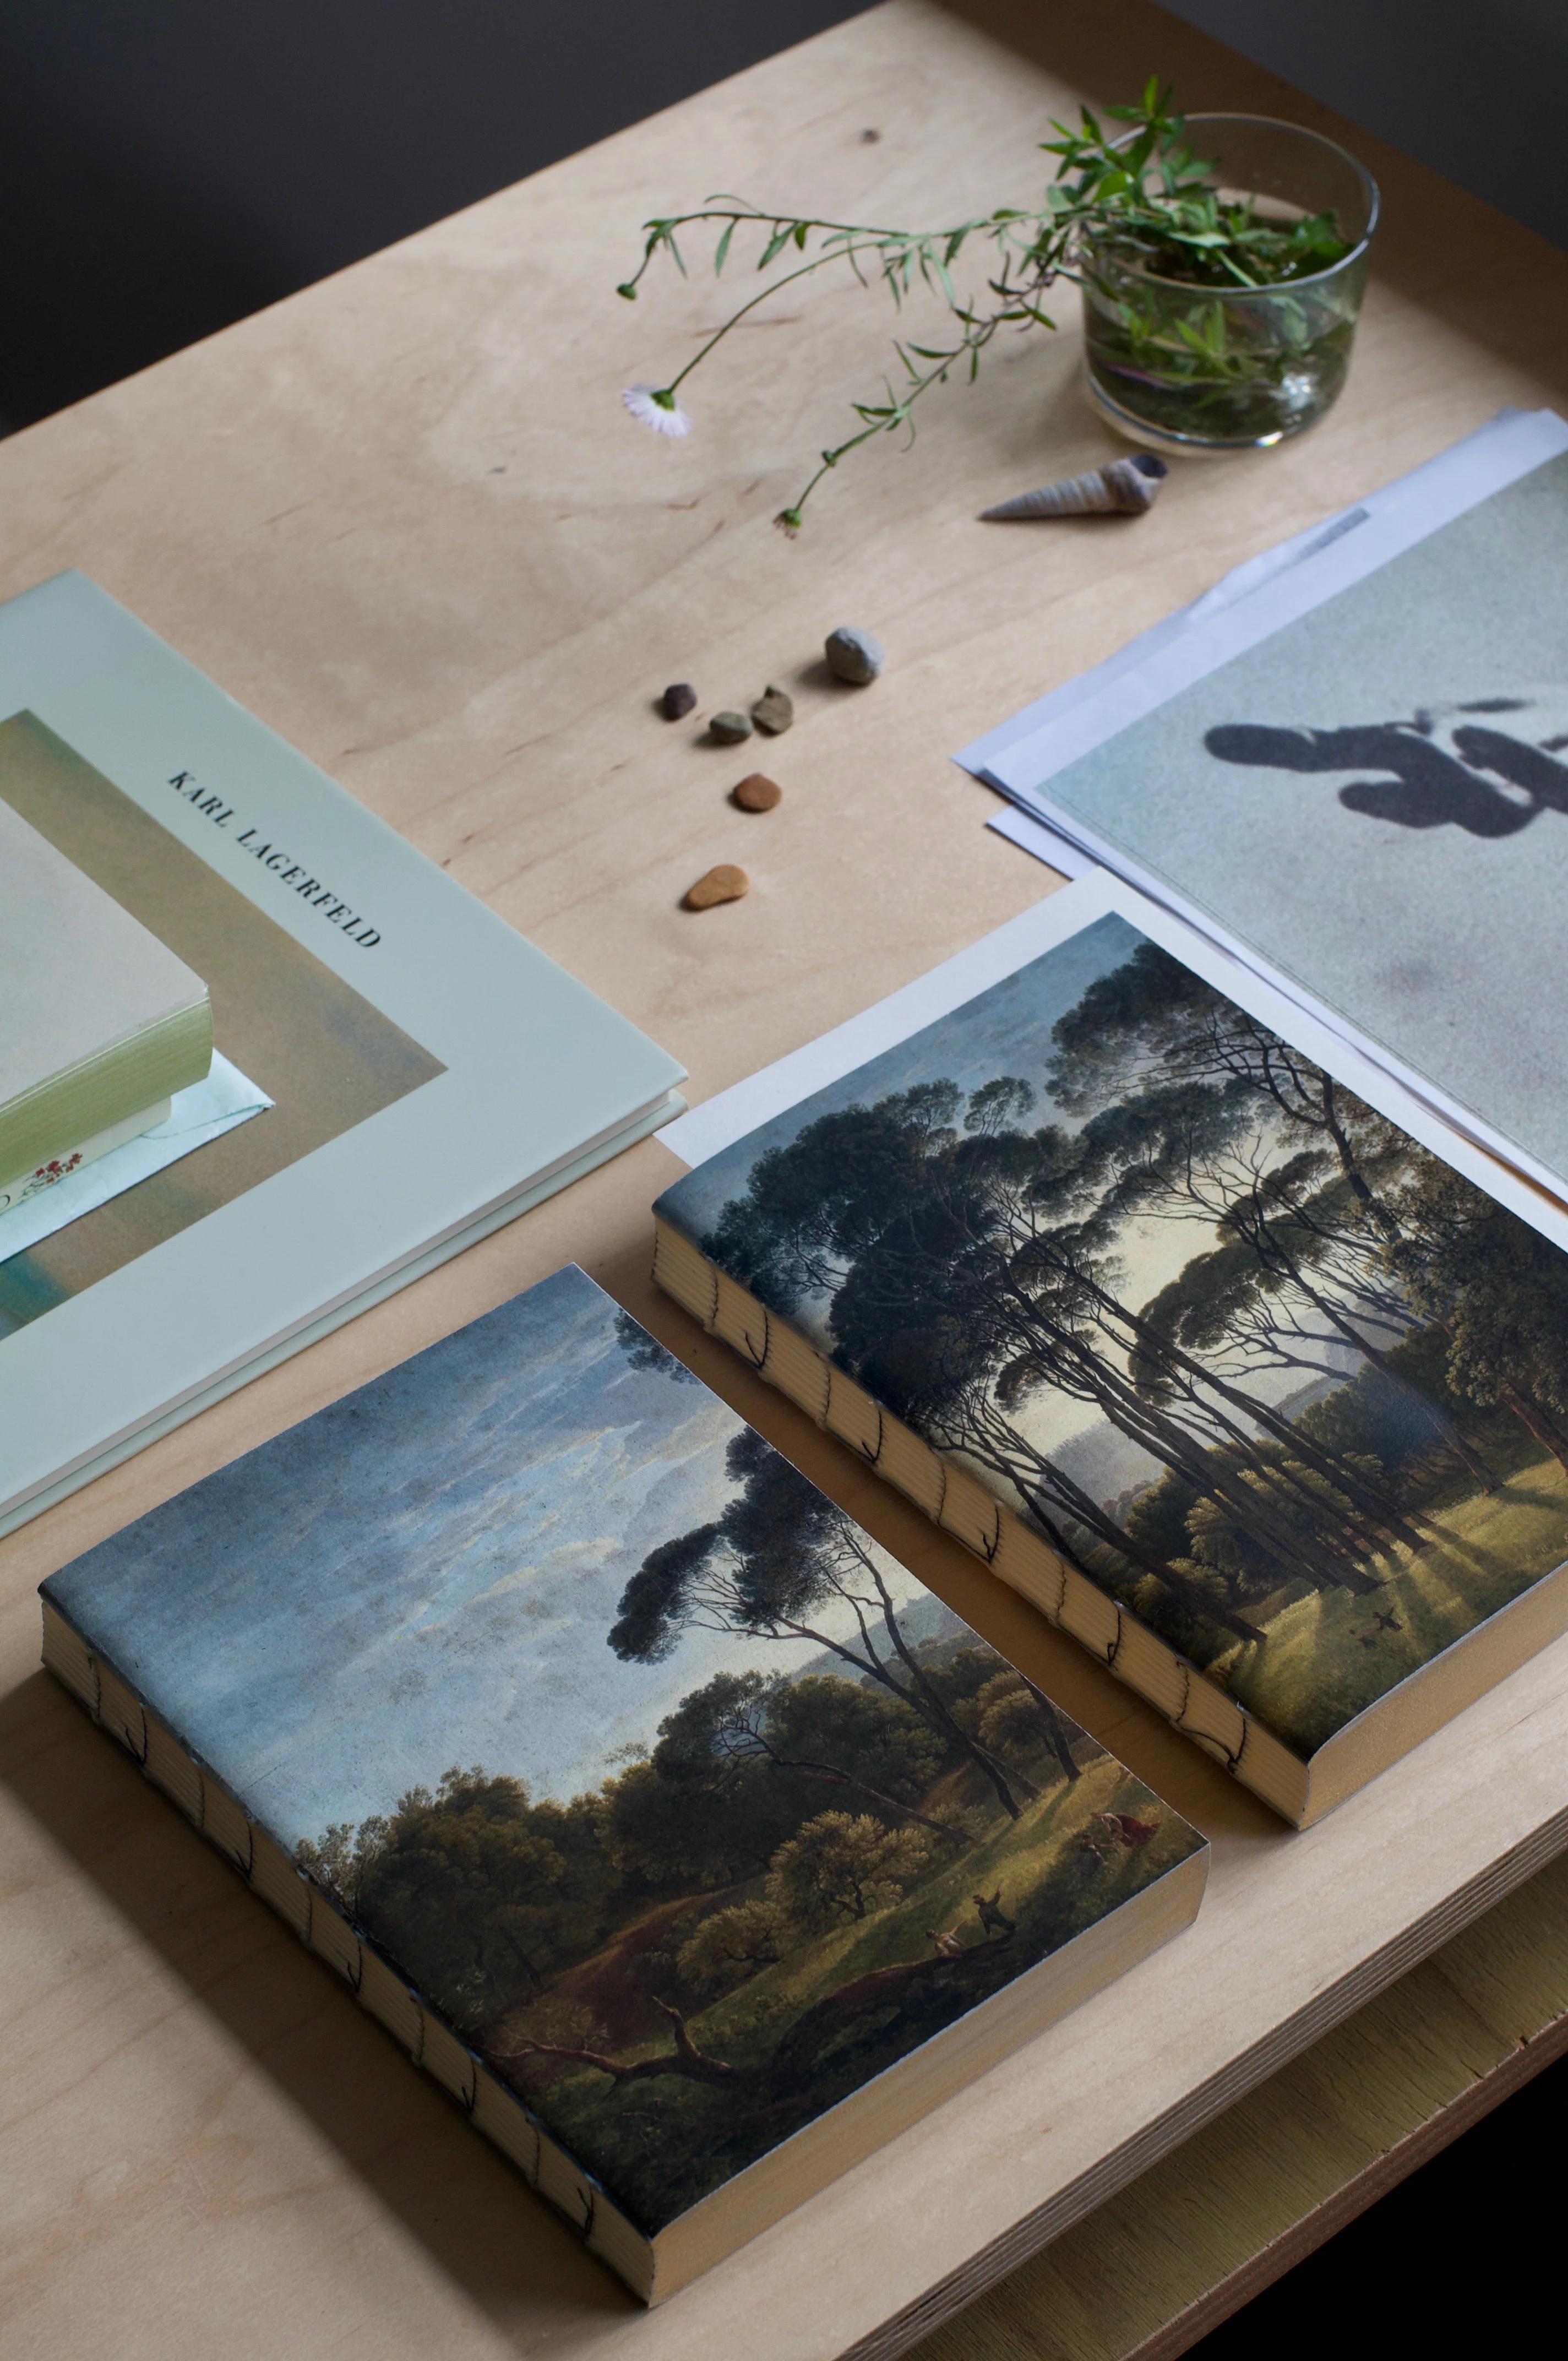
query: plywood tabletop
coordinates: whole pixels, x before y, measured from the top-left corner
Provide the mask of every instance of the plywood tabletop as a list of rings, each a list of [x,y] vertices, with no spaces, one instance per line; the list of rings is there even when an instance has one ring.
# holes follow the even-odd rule
[[[0,1544],[0,1968],[7,1998],[0,2347],[13,2356],[533,2356],[666,2361],[745,2346],[766,2361],[895,2351],[1343,2015],[1568,1841],[1568,1642],[1551,1651],[1315,1831],[1294,1838],[649,1289],[650,1203],[674,1166],[651,1141],[258,1382]],[[951,768],[949,752],[1262,548],[1432,454],[1498,407],[1568,399],[1568,263],[1524,234],[1136,0],[942,7],[898,0],[519,186],[0,446],[0,594],[77,565],[686,1063],[700,1098],[867,1005],[1032,902],[1051,878],[982,826],[990,800]],[[644,2317],[38,1670],[37,1580],[147,1506],[569,1259],[577,1259],[1213,1839],[1212,1894],[1190,1935],[659,2312]],[[724,313],[711,279],[657,281],[634,308],[615,301],[643,218],[728,187],[789,206],[943,220],[1036,186],[1047,116],[1133,91],[1155,70],[1190,104],[1279,112],[1340,130],[1385,182],[1387,220],[1349,391],[1322,428],[1271,456],[1178,469],[1150,518],[1001,532],[975,522],[992,500],[1095,463],[1113,447],[1081,397],[1077,329],[1019,340],[971,390],[948,389],[911,456],[877,445],[827,487],[793,546],[769,522],[883,365],[881,300],[845,287],[739,333],[693,390],[691,439],[660,444],[624,417],[620,386],[664,375]],[[686,677],[710,708],[785,686],[801,718],[766,756],[784,803],[751,818],[725,800],[750,761],[655,718],[651,700]],[[817,659],[839,622],[876,631],[891,662],[872,690],[835,689]],[[749,899],[695,917],[676,906],[697,872],[724,860],[752,873]]]

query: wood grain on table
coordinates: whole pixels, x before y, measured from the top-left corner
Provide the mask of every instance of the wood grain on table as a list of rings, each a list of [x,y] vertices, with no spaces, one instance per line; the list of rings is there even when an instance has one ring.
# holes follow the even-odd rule
[[[674,1168],[651,1141],[278,1369],[0,1544],[0,1801],[8,2171],[0,2196],[0,2349],[10,2356],[702,2356],[743,2345],[766,2361],[894,2352],[1305,2048],[1568,1842],[1568,1642],[1559,1644],[1315,1831],[1296,1838],[649,1289],[650,1203]],[[869,1004],[1036,899],[1051,877],[982,826],[990,799],[951,768],[949,751],[1201,590],[1229,566],[1431,455],[1505,403],[1563,402],[1568,369],[1568,264],[1543,245],[1138,0],[945,7],[896,0],[343,273],[0,445],[0,594],[79,566],[523,931],[685,1060],[699,1099]],[[38,1579],[149,1505],[570,1259],[577,1259],[1213,1839],[1212,1894],[1192,1933],[663,2310],[644,2317],[38,1669]],[[913,454],[877,445],[826,484],[793,546],[770,523],[881,368],[891,321],[876,295],[827,288],[741,331],[691,386],[692,437],[659,443],[622,413],[620,387],[668,375],[729,300],[701,269],[617,302],[643,218],[722,189],[828,213],[945,221],[1038,187],[1049,115],[1135,91],[1156,71],[1191,105],[1279,112],[1336,130],[1384,181],[1387,216],[1349,390],[1321,428],[1273,454],[1177,469],[1151,516],[1008,530],[975,522],[992,500],[1100,461],[1113,446],[1083,401],[1072,295],[1058,337],[1026,336],[934,400]],[[785,800],[761,818],[726,801],[750,761],[652,710],[673,679],[693,679],[707,710],[785,686],[800,718],[767,757]],[[890,651],[884,679],[860,692],[824,677],[821,639],[841,621],[874,630]],[[677,905],[699,872],[728,860],[751,873],[748,899],[696,916]]]

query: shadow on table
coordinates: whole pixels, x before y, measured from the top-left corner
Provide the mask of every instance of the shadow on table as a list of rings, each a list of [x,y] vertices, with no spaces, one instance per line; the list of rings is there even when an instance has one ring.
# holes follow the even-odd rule
[[[514,2329],[525,2304],[536,2345],[543,2301],[555,2334],[576,2320],[635,2315],[641,2310],[429,2079],[414,2070],[394,2043],[139,1772],[129,1757],[40,1671],[0,1702],[0,1781],[261,2070],[340,2155],[352,2173],[502,2333]],[[252,2201],[259,2206],[278,2202],[269,2191]],[[93,2058],[82,2057],[80,2075],[93,2071]]]

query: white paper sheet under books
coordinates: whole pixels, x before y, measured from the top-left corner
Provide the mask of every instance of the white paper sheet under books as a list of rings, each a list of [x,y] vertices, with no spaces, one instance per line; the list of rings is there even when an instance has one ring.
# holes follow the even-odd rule
[[[1239,565],[1194,601],[1141,632],[1100,664],[1058,686],[959,752],[952,759],[970,774],[1029,805],[1034,785],[1148,708],[1137,697],[1134,676],[1179,641],[1194,665],[1193,678],[1203,665],[1204,629],[1368,523],[1403,509],[1414,540],[1457,510],[1448,504],[1469,505],[1520,471],[1519,452],[1535,452],[1522,466],[1535,465],[1552,445],[1550,412],[1527,413],[1506,407],[1474,434],[1358,502]],[[1096,735],[1066,737],[1060,725],[1093,703]],[[1125,686],[1124,701],[1110,696],[1119,684]]]
[[[152,1128],[0,1214],[0,1262],[29,1249],[60,1229],[207,1144],[274,1106],[274,1100],[216,1051],[205,1081],[174,1095],[168,1118]]]
[[[1088,875],[1100,866],[1091,856],[1071,840],[1019,807],[1011,806],[987,821],[988,827],[1069,880]]]
[[[1437,530],[1568,449],[1568,423],[1551,412],[1504,412],[1475,434],[1321,528],[1236,570],[1206,597],[963,751],[955,760],[1007,796],[1039,829],[1017,826],[1015,816],[1000,815],[990,824],[1040,860],[1071,876],[1106,861],[1142,890],[1159,896],[1357,1051],[1377,1062],[1445,1124],[1525,1173],[1536,1187],[1563,1197],[1564,1179],[1245,944],[1187,899],[1166,892],[1159,878],[1115,851],[1053,802],[1048,784],[1055,775],[1217,668],[1413,547]]]

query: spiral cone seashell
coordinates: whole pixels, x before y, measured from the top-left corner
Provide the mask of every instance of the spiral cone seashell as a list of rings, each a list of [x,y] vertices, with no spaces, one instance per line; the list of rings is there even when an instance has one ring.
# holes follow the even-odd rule
[[[981,512],[984,521],[1019,521],[1101,512],[1141,513],[1152,506],[1168,469],[1165,461],[1154,454],[1138,454],[1009,500]]]

